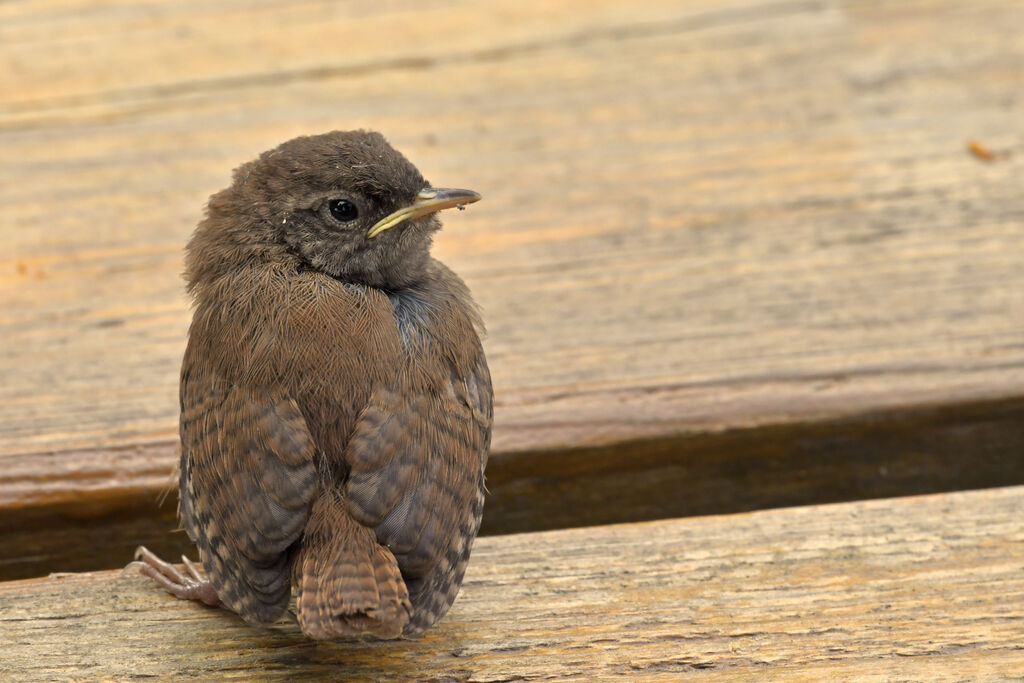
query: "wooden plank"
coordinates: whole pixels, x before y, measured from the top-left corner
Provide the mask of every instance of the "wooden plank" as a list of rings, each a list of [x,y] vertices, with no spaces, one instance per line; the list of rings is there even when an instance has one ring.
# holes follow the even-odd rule
[[[315,643],[305,640],[293,623],[265,630],[248,627],[233,615],[163,595],[141,577],[113,572],[71,575],[0,584],[0,673],[26,680],[144,676],[274,680],[329,676],[357,680],[600,680],[623,677],[659,680],[689,676],[719,680],[1008,680],[1024,670],[1024,487],[991,490],[479,539],[463,591],[449,615],[422,639],[412,641]]]
[[[1024,49],[1024,15],[1014,3],[930,0],[908,3],[754,0],[630,3],[622,1],[547,3],[354,3],[344,16],[317,2],[101,3],[55,3],[0,3],[0,230],[0,331],[0,507],[109,510],[113,501],[158,495],[175,462],[176,378],[189,314],[179,280],[181,249],[207,195],[226,184],[230,167],[291,135],[359,125],[381,129],[434,180],[473,185],[487,200],[450,219],[436,252],[466,278],[486,310],[497,398],[494,468],[519,473],[540,454],[609,449],[654,464],[622,485],[637,495],[660,470],[687,479],[676,445],[733,430],[805,425],[936,406],[1015,406],[1024,385],[1021,148],[1024,120],[1015,104]],[[999,158],[985,163],[966,151],[967,139],[981,139]],[[1020,421],[1004,420],[990,443],[1018,438]],[[555,464],[531,476],[564,477]],[[955,471],[970,471],[971,453],[965,453]]]

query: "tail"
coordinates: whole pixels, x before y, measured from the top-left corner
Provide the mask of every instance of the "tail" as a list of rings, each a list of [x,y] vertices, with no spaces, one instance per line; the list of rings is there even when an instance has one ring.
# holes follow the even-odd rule
[[[298,558],[293,567],[293,584],[297,589],[298,621],[303,632],[311,638],[319,639],[368,634],[381,638],[395,638],[401,635],[411,617],[412,609],[407,588],[391,550],[378,543],[373,530],[359,524],[348,514],[340,495],[325,493],[314,503]]]

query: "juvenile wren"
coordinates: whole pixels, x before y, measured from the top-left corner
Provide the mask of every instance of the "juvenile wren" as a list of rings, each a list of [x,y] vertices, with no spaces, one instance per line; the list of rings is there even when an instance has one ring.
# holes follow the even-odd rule
[[[420,633],[447,613],[459,589],[481,519],[493,410],[491,379],[481,343],[482,321],[465,283],[429,253],[440,210],[479,201],[481,195],[467,190],[435,188],[377,132],[354,131],[295,138],[235,170],[232,186],[214,195],[187,248],[186,280],[195,308],[180,377],[180,520],[199,550],[205,576],[187,560],[185,574],[141,547],[135,565],[176,596],[225,606],[253,625],[273,623],[285,613],[294,590],[298,623],[305,634],[316,639],[368,634],[385,639]]]

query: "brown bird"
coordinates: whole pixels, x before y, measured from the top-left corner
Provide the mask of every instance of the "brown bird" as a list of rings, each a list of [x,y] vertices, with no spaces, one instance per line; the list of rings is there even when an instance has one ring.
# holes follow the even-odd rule
[[[210,197],[207,213],[187,247],[186,279],[195,307],[181,373],[179,517],[190,538],[197,544],[206,578],[186,559],[188,576],[141,547],[135,564],[179,598],[223,605],[254,625],[275,622],[286,612],[294,589],[302,632],[315,639],[364,634],[385,638],[419,634],[447,613],[459,589],[481,518],[492,420],[492,386],[480,339],[483,322],[461,278],[429,255],[432,236],[441,226],[436,212],[480,200],[473,191],[435,188],[377,132],[355,131],[296,138],[236,169],[232,186]]]

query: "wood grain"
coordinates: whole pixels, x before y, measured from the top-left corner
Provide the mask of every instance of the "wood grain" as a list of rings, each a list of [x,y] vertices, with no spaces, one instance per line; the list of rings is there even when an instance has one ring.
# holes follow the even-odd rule
[[[280,3],[257,1],[106,3],[81,1],[0,3],[0,360],[0,503],[5,509],[76,504],[104,506],[108,496],[158,493],[176,458],[176,381],[189,315],[180,280],[181,250],[208,194],[227,184],[230,168],[292,135],[361,126],[379,128],[435,182],[473,186],[486,200],[448,219],[435,251],[466,278],[485,309],[497,399],[493,462],[515,470],[518,455],[610,448],[747,429],[1019,398],[1024,384],[1024,215],[1021,95],[1024,19],[1019,3],[922,0],[907,3],[762,0],[624,2],[424,2]],[[978,140],[1000,157],[985,164],[965,150],[967,140]]]
[[[316,643],[305,640],[293,623],[265,630],[248,627],[232,614],[173,599],[137,576],[115,572],[69,575],[0,584],[0,673],[23,680],[132,677],[273,680],[329,676],[355,680],[485,681],[642,679],[783,680],[1010,680],[1024,672],[1024,493],[1024,487],[990,490],[480,539],[461,594],[450,614],[420,640],[393,643],[367,642]]]

